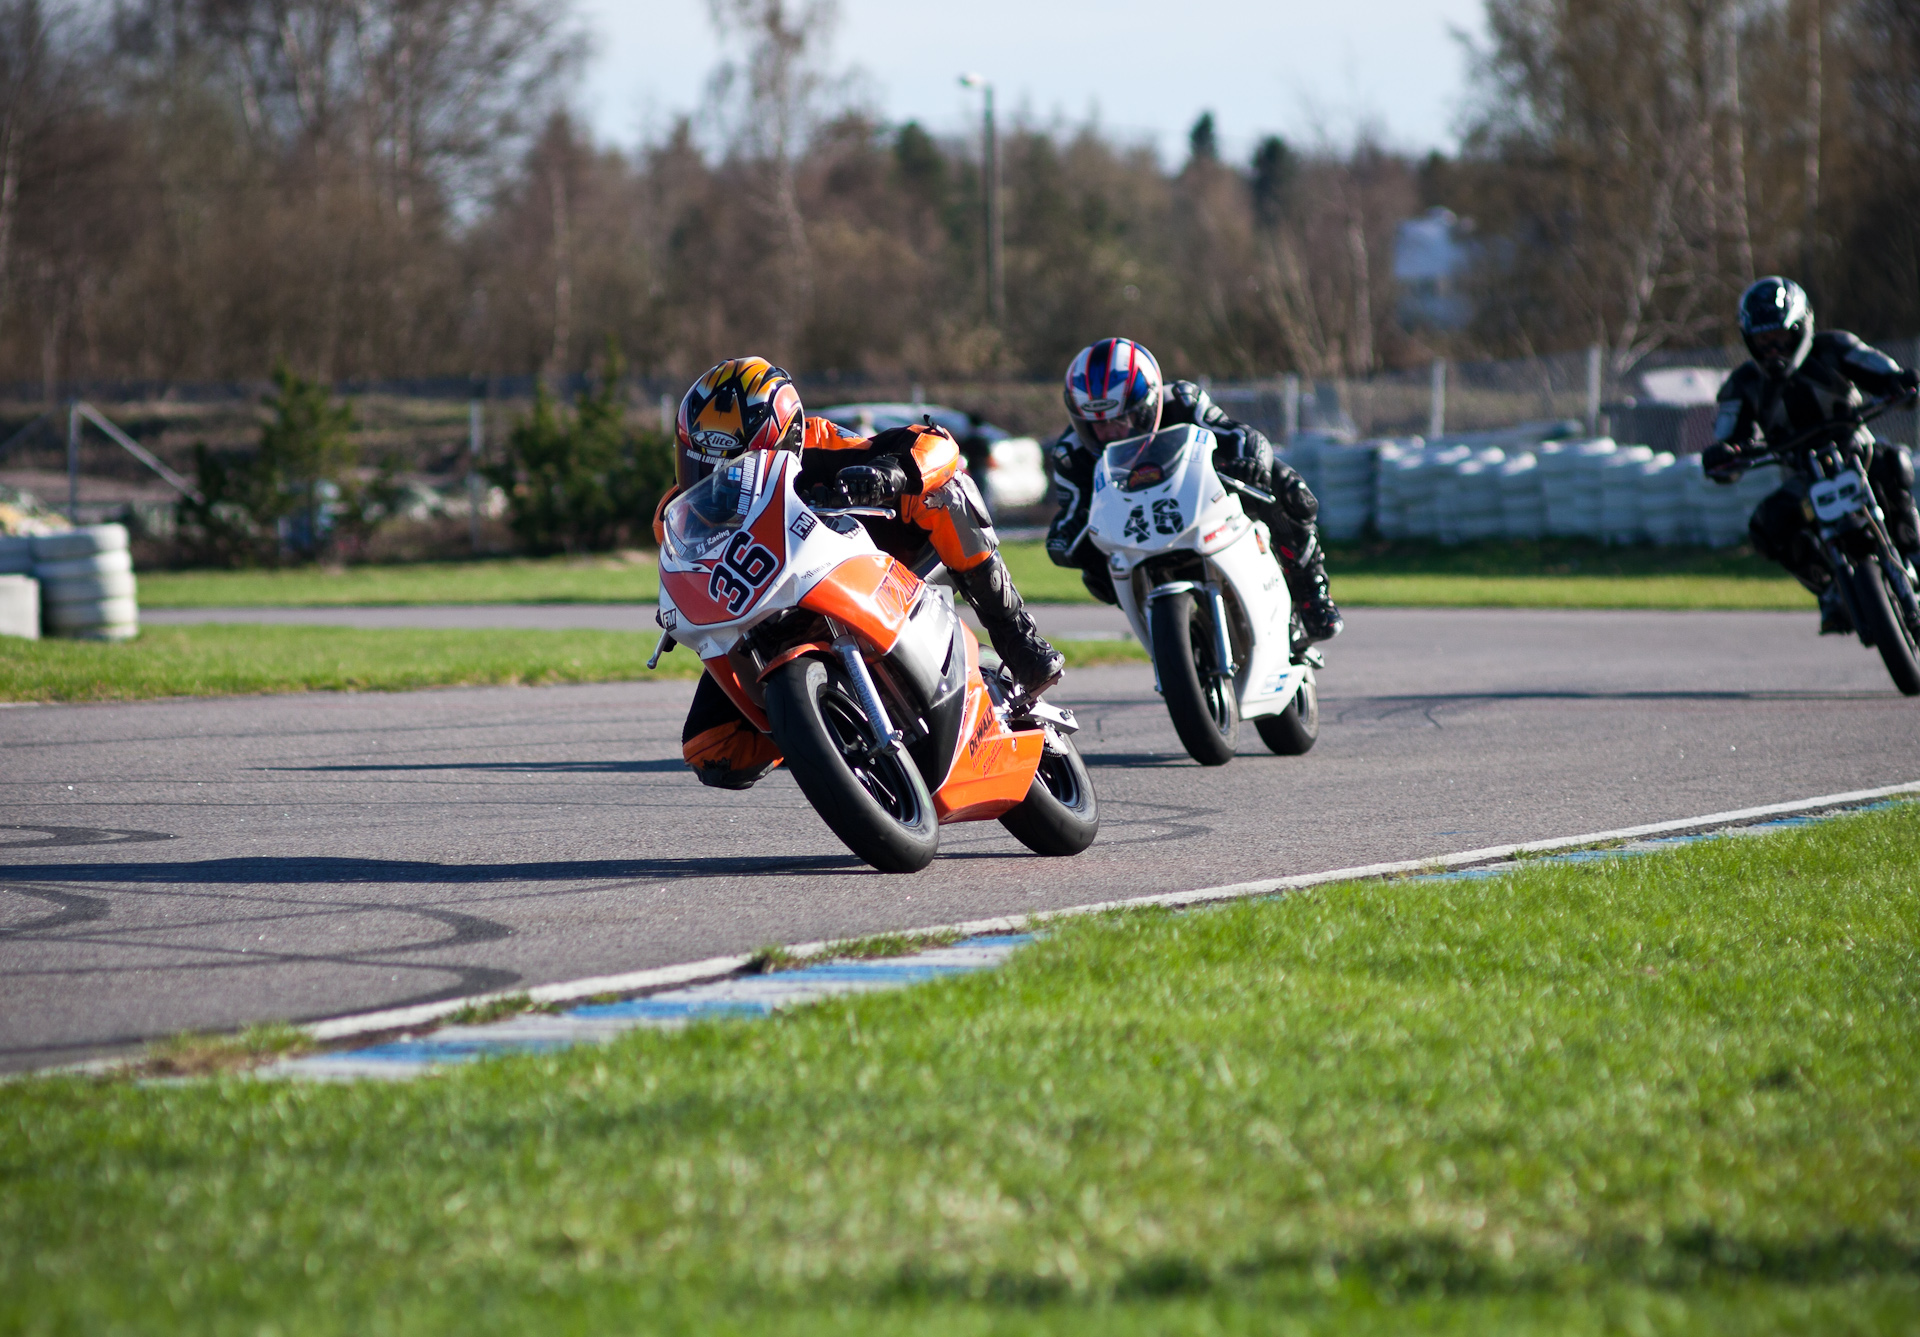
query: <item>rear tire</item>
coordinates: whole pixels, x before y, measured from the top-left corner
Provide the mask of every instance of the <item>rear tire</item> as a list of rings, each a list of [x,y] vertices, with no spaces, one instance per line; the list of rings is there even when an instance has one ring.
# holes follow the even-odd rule
[[[1233,758],[1239,717],[1234,683],[1215,670],[1213,630],[1207,610],[1187,590],[1162,596],[1149,607],[1153,657],[1166,704],[1178,736],[1191,756],[1202,765],[1219,766]]]
[[[1895,685],[1904,696],[1920,696],[1920,662],[1916,662],[1916,646],[1903,618],[1893,609],[1877,559],[1867,559],[1854,566],[1850,576],[1855,614],[1862,624],[1860,628],[1877,648]]]
[[[1260,717],[1253,721],[1261,739],[1273,753],[1280,755],[1301,755],[1311,750],[1317,740],[1319,718],[1316,681],[1310,672],[1284,711],[1276,715]]]
[[[767,682],[767,710],[771,731],[794,778],[818,814],[852,852],[882,872],[915,873],[930,864],[938,848],[938,824],[932,800],[918,768],[899,745],[871,760],[864,757],[870,725],[842,671],[810,656],[783,665]]]
[[[1096,837],[1099,825],[1097,802],[1087,768],[1069,738],[1064,738],[1065,753],[1045,752],[1025,800],[999,818],[1000,823],[1026,847],[1039,855],[1054,857],[1074,855],[1086,849]]]

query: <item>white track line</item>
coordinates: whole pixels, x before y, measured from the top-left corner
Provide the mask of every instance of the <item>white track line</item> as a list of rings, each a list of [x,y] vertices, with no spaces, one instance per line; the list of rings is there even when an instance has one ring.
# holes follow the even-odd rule
[[[1918,781],[1618,829],[1418,858],[1088,904],[900,931],[904,934],[956,933],[964,936],[1021,931],[1050,920],[1141,907],[1180,907],[1234,900],[1336,882],[1471,866],[1512,858],[1515,854],[1551,852],[1593,844],[1735,824],[1920,792]],[[426,1025],[461,1009],[501,998],[525,996],[537,1003],[569,1002],[604,994],[631,994],[727,976],[742,969],[753,958],[740,954],[646,970],[494,992],[395,1009],[341,1017],[303,1027],[315,1039],[323,1042]],[[786,948],[796,957],[818,956],[836,944],[825,940]]]

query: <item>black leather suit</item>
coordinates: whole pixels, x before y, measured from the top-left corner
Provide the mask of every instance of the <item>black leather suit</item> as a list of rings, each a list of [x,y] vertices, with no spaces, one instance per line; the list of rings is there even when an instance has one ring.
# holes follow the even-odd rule
[[[1160,427],[1190,424],[1206,427],[1218,437],[1214,458],[1215,469],[1275,495],[1272,506],[1242,496],[1246,512],[1268,525],[1283,569],[1298,599],[1308,583],[1322,576],[1323,559],[1315,526],[1319,504],[1299,474],[1274,456],[1270,441],[1259,429],[1232,419],[1193,381],[1173,381],[1165,385]],[[1078,568],[1089,591],[1108,604],[1118,603],[1105,557],[1087,536],[1094,474],[1101,453],[1086,446],[1071,426],[1047,448],[1059,510],[1050,527],[1046,546],[1055,565]]]
[[[1843,330],[1816,333],[1805,361],[1789,376],[1775,379],[1750,360],[1734,371],[1720,389],[1713,444],[1702,459],[1709,472],[1724,482],[1738,476],[1741,455],[1761,450],[1760,441],[1777,446],[1814,427],[1853,415],[1864,402],[1862,391],[1876,397],[1903,393],[1911,379],[1893,359]],[[1806,504],[1809,477],[1792,471],[1781,488],[1761,501],[1750,520],[1749,531],[1755,550],[1784,567],[1815,594],[1824,593],[1833,576],[1820,552]],[[1912,459],[1906,448],[1877,442],[1865,427],[1854,432],[1854,443],[1870,459],[1869,475],[1884,507],[1890,538],[1906,554],[1920,553],[1920,520],[1914,509]]]

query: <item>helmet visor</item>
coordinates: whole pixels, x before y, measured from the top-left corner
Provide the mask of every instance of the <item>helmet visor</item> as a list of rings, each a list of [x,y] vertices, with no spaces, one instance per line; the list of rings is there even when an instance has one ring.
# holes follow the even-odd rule
[[[1749,347],[1755,356],[1761,358],[1790,358],[1797,350],[1803,334],[1797,326],[1788,326],[1751,333],[1748,337]]]
[[[1131,414],[1100,421],[1089,421],[1086,425],[1087,431],[1097,443],[1104,445],[1140,434],[1136,421],[1137,415]]]

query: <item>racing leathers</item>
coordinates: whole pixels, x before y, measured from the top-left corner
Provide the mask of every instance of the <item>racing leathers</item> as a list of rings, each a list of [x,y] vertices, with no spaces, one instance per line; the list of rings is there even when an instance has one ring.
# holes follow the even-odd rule
[[[913,425],[864,438],[821,417],[805,419],[796,489],[819,504],[887,506],[897,509],[899,519],[861,518],[878,548],[912,566],[932,548],[978,616],[995,649],[1019,685],[1034,695],[1059,679],[1065,660],[1040,634],[1006,570],[984,502],[971,478],[959,470],[960,452],[953,438],[941,428]],[[705,785],[729,789],[748,788],[781,758],[776,743],[750,723],[710,675],[702,674],[683,729],[683,756]]]
[[[1243,508],[1268,527],[1306,636],[1314,642],[1331,638],[1343,628],[1340,611],[1331,599],[1316,527],[1318,503],[1299,473],[1275,457],[1270,441],[1259,429],[1232,419],[1193,381],[1176,380],[1165,384],[1159,427],[1195,424],[1216,434],[1214,469],[1275,496],[1271,505],[1242,495]],[[1109,605],[1118,602],[1105,557],[1088,535],[1094,476],[1100,457],[1070,426],[1048,449],[1059,510],[1048,531],[1048,555],[1056,565],[1077,568],[1088,591]]]
[[[1878,397],[1910,394],[1920,379],[1883,353],[1843,330],[1816,333],[1804,361],[1785,377],[1770,376],[1751,360],[1733,371],[1719,391],[1713,443],[1702,455],[1703,469],[1717,482],[1732,483],[1745,471],[1744,460],[1827,422],[1837,422],[1858,412],[1864,393]],[[1781,565],[1821,600],[1824,633],[1844,633],[1853,630],[1832,586],[1833,574],[1820,550],[1808,502],[1810,479],[1803,470],[1787,468],[1784,485],[1761,501],[1750,518],[1749,531],[1755,551]],[[1914,506],[1912,458],[1905,447],[1878,442],[1863,426],[1852,431],[1852,444],[1868,462],[1868,473],[1885,512],[1889,538],[1910,560],[1920,553],[1920,518]]]

